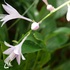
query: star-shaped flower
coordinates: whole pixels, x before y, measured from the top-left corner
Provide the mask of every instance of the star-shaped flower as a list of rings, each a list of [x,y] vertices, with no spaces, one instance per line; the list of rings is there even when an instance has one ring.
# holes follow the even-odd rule
[[[26,39],[29,35],[28,33],[28,35],[24,37],[24,38],[19,44],[14,46],[9,44],[6,42],[4,42],[5,45],[9,47],[9,49],[8,49],[2,53],[8,55],[9,55],[4,61],[5,63],[4,68],[8,68],[12,66],[11,64],[11,60],[12,61],[16,58],[18,65],[20,65],[21,58],[22,56],[22,60],[25,60],[25,58],[22,54],[21,49],[22,45]],[[6,67],[6,65],[7,65],[7,66]]]
[[[14,8],[12,6],[5,2],[5,4],[2,4],[2,6],[4,9],[8,14],[0,14],[0,18],[1,20],[0,21],[3,21],[2,25],[1,25],[1,27],[8,21],[13,19],[20,18],[32,22],[32,20],[28,18],[25,17],[19,14],[18,11]],[[6,5],[5,4],[6,4]]]

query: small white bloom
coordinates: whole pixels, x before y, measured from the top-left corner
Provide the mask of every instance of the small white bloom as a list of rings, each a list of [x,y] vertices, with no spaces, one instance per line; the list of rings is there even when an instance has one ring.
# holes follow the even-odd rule
[[[24,38],[18,45],[14,46],[11,45],[6,42],[4,42],[5,45],[9,47],[9,49],[8,49],[2,53],[8,55],[10,55],[4,60],[5,64],[4,67],[5,69],[11,67],[12,65],[11,66],[11,61],[12,61],[16,58],[18,65],[20,65],[21,58],[22,56],[22,60],[25,60],[25,58],[22,54],[21,49],[22,45],[26,39],[29,35],[28,33],[28,35],[24,37]]]
[[[47,5],[47,10],[51,11],[50,12],[54,10],[55,8],[50,4]]]
[[[7,21],[12,20],[12,19],[21,18],[21,19],[24,19],[28,21],[32,22],[32,20],[23,16],[20,15],[17,10],[15,9],[10,5],[8,3],[5,2],[5,4],[2,4],[2,6],[4,9],[8,14],[0,14],[0,18],[1,20],[0,21],[3,21],[2,25],[1,25],[1,28]],[[5,4],[6,4],[6,5]]]
[[[68,8],[66,17],[67,21],[70,21],[70,5],[68,4],[67,6]]]
[[[35,22],[33,22],[31,26],[32,31],[33,30],[37,30],[39,27],[39,23]]]

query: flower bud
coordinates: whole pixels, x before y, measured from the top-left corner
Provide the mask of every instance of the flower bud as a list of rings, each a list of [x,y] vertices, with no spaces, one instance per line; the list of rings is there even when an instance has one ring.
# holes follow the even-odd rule
[[[33,30],[37,30],[39,27],[39,23],[35,22],[33,22],[31,26],[32,31]]]
[[[48,4],[47,6],[47,10],[51,11],[50,12],[55,9],[52,5]]]

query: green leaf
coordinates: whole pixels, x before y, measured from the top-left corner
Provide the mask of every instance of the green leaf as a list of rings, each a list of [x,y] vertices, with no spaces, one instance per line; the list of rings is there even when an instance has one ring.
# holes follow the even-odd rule
[[[42,50],[41,49],[41,47],[33,42],[31,41],[28,41],[24,42],[24,43],[22,47],[22,51],[23,55],[25,53],[32,53],[38,51]]]
[[[70,28],[64,27],[60,27],[62,28],[58,28],[58,29],[53,32],[55,33],[61,33],[70,34]]]
[[[37,64],[41,67],[45,65],[51,58],[51,57],[50,53],[46,50],[45,51],[41,51],[40,55],[41,53],[41,57],[39,58],[41,58],[39,64]]]
[[[60,48],[64,48],[63,47],[62,45],[67,42],[68,38],[68,37],[62,34],[60,35],[58,35],[50,39],[46,42],[46,47],[48,51],[52,52]]]
[[[41,24],[42,30],[41,34],[43,35],[43,38],[45,38],[54,31],[57,27],[56,28],[56,24],[55,20],[50,19],[52,20],[50,21],[48,20],[47,22],[46,20]]]

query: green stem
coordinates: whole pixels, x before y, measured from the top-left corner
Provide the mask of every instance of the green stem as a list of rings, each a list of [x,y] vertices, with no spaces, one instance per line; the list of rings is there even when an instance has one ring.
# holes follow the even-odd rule
[[[23,39],[27,34],[29,36],[32,30],[29,31],[23,36],[22,37],[18,42],[19,43],[22,39],[23,41]]]
[[[34,65],[33,64],[32,70],[35,70],[35,67],[37,63],[39,57],[40,51],[38,51],[36,59]]]
[[[30,6],[22,15],[24,16],[30,9],[34,4],[36,2],[34,1]],[[8,30],[12,28],[20,19],[17,19],[8,29]]]
[[[70,0],[68,1],[63,4],[52,11],[46,16],[41,20],[38,22],[41,23],[47,18],[60,9],[69,3],[70,3]]]

